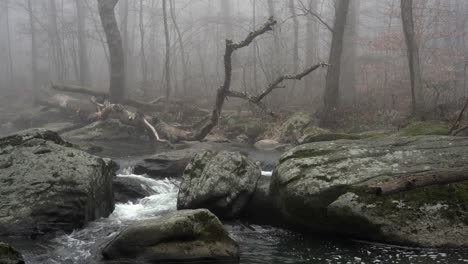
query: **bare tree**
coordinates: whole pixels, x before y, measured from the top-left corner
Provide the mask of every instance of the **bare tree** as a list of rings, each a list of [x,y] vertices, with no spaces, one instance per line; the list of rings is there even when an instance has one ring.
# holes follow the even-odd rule
[[[140,4],[139,9],[139,19],[140,39],[140,54],[141,66],[143,82],[143,87],[147,87],[148,77],[148,69],[145,51],[145,36],[146,30],[145,32],[144,17],[144,9],[143,0],[140,0],[139,3]]]
[[[82,0],[75,0],[76,8],[77,12],[78,34],[78,39],[79,45],[78,49],[79,63],[79,80],[81,86],[91,86],[91,76],[88,59],[87,39],[86,35],[85,20],[85,12]]]
[[[183,41],[182,34],[177,22],[175,10],[175,1],[171,0],[170,0],[170,4],[171,18],[173,24],[176,32],[179,45],[181,53],[181,58],[183,69],[183,86],[184,94],[187,94],[188,90],[187,84],[188,80],[188,69],[186,57],[184,44]]]
[[[122,40],[115,15],[114,10],[118,0],[97,0],[102,25],[105,32],[108,47],[110,55],[110,86],[109,93],[112,101],[117,102],[122,101],[125,95],[125,86],[126,82],[124,53],[123,48]]]
[[[28,11],[30,27],[31,43],[31,60],[32,80],[32,84],[34,103],[37,104],[39,100],[38,91],[38,70],[37,59],[38,51],[37,47],[35,19],[34,14],[34,7],[33,0],[28,0]]]
[[[166,96],[167,104],[169,103],[169,99],[171,95],[171,71],[170,66],[171,62],[170,47],[171,47],[170,40],[168,23],[167,8],[167,0],[162,0],[163,17],[164,23],[164,30],[166,47],[165,54],[165,70],[166,92]]]
[[[5,0],[1,2],[3,3],[2,7],[5,13],[5,22],[6,38],[7,60],[7,85],[8,89],[12,89],[14,85],[13,68],[13,57],[11,45],[10,13],[9,0]]]
[[[294,34],[293,47],[293,71],[296,72],[299,70],[299,21],[296,13],[296,9],[295,0],[289,0],[289,7],[290,11],[293,21],[293,30]],[[291,93],[293,96],[296,83],[297,82],[293,82],[293,89]]]
[[[330,52],[329,61],[332,67],[329,67],[327,72],[324,99],[324,106],[322,114],[321,123],[324,126],[334,126],[336,121],[336,112],[338,107],[340,87],[341,64],[343,48],[344,35],[350,1],[350,0],[337,1],[335,9],[335,18],[332,35],[331,49]]]
[[[419,55],[419,47],[416,41],[415,34],[415,28],[413,16],[413,0],[401,0],[401,14],[403,29],[404,34],[407,48],[407,54],[409,65],[410,78],[411,86],[412,108],[412,114],[421,117],[424,113],[424,101],[422,88],[423,88]]]
[[[49,47],[52,59],[54,74],[54,79],[61,81],[65,80],[66,76],[66,68],[64,54],[62,47],[62,42],[59,31],[58,24],[57,9],[55,0],[49,0],[49,37],[50,47]]]
[[[360,0],[349,0],[350,3],[347,21],[344,35],[343,56],[341,68],[343,69],[340,76],[341,98],[342,100],[348,102],[355,102],[356,87],[356,69],[357,45],[356,45],[358,33],[359,15],[360,4]]]

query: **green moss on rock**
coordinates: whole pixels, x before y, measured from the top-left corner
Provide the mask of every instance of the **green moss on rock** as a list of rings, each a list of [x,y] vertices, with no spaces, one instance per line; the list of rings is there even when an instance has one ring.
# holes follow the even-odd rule
[[[425,122],[417,122],[409,125],[400,131],[400,134],[404,136],[411,136],[432,135],[448,135],[449,133],[449,128],[447,124],[443,122],[432,121],[429,121]]]

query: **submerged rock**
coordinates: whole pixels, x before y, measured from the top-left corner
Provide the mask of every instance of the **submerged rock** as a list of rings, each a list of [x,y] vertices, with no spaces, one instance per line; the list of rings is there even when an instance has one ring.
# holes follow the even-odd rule
[[[271,194],[289,224],[301,229],[316,232],[342,234],[364,239],[406,245],[429,246],[468,246],[468,181],[452,184],[425,187],[386,196],[378,196],[367,191],[367,186],[391,180],[395,180],[405,174],[429,171],[438,169],[464,167],[468,162],[468,138],[435,136],[405,138],[401,137],[390,137],[361,140],[312,143],[299,146],[285,153],[280,159],[272,177]]]
[[[198,149],[181,149],[183,150],[178,150],[167,152],[157,154],[145,159],[137,164],[134,169],[134,173],[139,175],[146,174],[154,178],[181,177],[186,167],[190,161],[200,150]]]
[[[148,184],[143,181],[139,179],[134,177],[118,176],[119,177],[114,177],[113,181],[114,197],[115,202],[120,203],[134,202],[142,198],[153,195],[158,193],[152,189]]]
[[[8,244],[0,242],[0,264],[24,264],[23,258],[22,255]]]
[[[72,148],[70,144],[64,141],[54,132],[43,130],[32,130],[0,139],[0,235],[39,235],[60,230],[69,231],[82,227],[88,222],[101,217],[106,217],[114,210],[114,202],[112,186],[112,181],[117,165],[110,160],[96,157],[79,150]]]
[[[239,249],[235,241],[231,239],[220,221],[211,213],[207,210],[185,210],[173,212],[161,217],[142,221],[130,226],[122,232],[103,249],[103,254],[106,260],[134,260],[140,263],[159,263],[164,261],[181,263],[188,262],[193,263],[198,261],[199,263],[220,261],[224,263],[235,263],[239,261]]]
[[[177,206],[178,209],[191,209],[204,208],[208,209],[221,218],[232,218],[238,216],[245,206],[255,190],[257,182],[261,175],[260,169],[250,160],[238,152],[229,152],[223,151],[219,152],[205,151],[196,155],[184,171],[183,178],[178,195]]]

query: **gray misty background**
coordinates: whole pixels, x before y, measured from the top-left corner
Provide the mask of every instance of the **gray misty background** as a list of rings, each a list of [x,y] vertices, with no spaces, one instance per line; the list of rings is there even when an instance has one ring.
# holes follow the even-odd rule
[[[274,110],[324,112],[327,119],[334,119],[328,112],[341,110],[349,114],[349,108],[358,115],[383,113],[388,116],[415,112],[418,104],[428,112],[459,109],[466,92],[466,29],[468,0],[414,0],[413,7],[415,46],[419,47],[420,76],[412,93],[407,53],[399,0],[369,0],[349,1],[343,34],[337,51],[332,42],[334,29],[342,16],[334,6],[346,1],[311,0],[119,0],[115,10],[125,56],[125,96],[138,100],[150,101],[162,96],[179,99],[209,109],[214,102],[216,91],[223,82],[224,74],[223,56],[225,49],[225,39],[241,40],[250,32],[264,24],[271,15],[279,22],[274,29],[258,38],[247,47],[237,51],[233,59],[231,90],[257,95],[281,75],[297,73],[316,63],[338,61],[332,57],[340,54],[341,72],[332,73],[339,65],[314,71],[301,80],[283,82],[284,89],[275,89],[263,102]],[[109,86],[109,53],[96,0],[0,0],[0,107],[2,124],[26,110],[37,111],[35,107],[51,95],[51,82],[78,85],[100,91],[107,91]],[[253,107],[243,100],[231,99],[226,107]],[[166,5],[167,33],[164,26],[163,1]]]

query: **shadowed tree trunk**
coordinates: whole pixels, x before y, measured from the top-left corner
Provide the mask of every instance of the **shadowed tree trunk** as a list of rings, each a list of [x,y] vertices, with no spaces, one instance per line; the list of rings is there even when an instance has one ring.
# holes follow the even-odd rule
[[[355,103],[356,85],[356,67],[357,51],[357,47],[356,43],[358,35],[359,15],[360,4],[360,0],[350,0],[350,3],[347,21],[345,29],[344,38],[343,54],[342,65],[341,64],[342,70],[340,78],[341,96],[340,100],[346,102]]]
[[[7,60],[7,89],[9,89],[14,90],[13,63],[13,58],[11,46],[11,42],[10,21],[10,17],[9,0],[4,0],[3,3],[2,7],[5,13],[5,22],[6,38]]]
[[[409,65],[410,78],[411,86],[412,108],[412,115],[420,117],[424,116],[424,101],[422,87],[423,89],[419,55],[419,48],[415,38],[414,22],[413,15],[413,0],[401,0],[401,14],[403,29],[404,34],[407,48],[407,54]]]
[[[75,0],[76,7],[77,11],[78,33],[78,39],[79,45],[78,49],[79,61],[79,80],[81,86],[91,86],[91,76],[88,59],[87,42],[86,32],[85,25],[85,12],[82,0]]]
[[[341,67],[341,65],[345,27],[346,24],[350,0],[342,0],[337,2],[337,6],[335,8],[335,18],[332,35],[331,49],[330,51],[329,62],[332,66],[327,69],[326,81],[324,99],[324,107],[321,119],[321,125],[330,127],[336,125],[336,112],[338,107],[339,101]]]
[[[122,40],[115,15],[114,10],[118,0],[98,0],[98,7],[102,25],[105,32],[108,47],[110,55],[110,87],[109,92],[112,102],[119,102],[123,100],[125,93],[125,84],[126,80],[125,75],[125,64]]]

